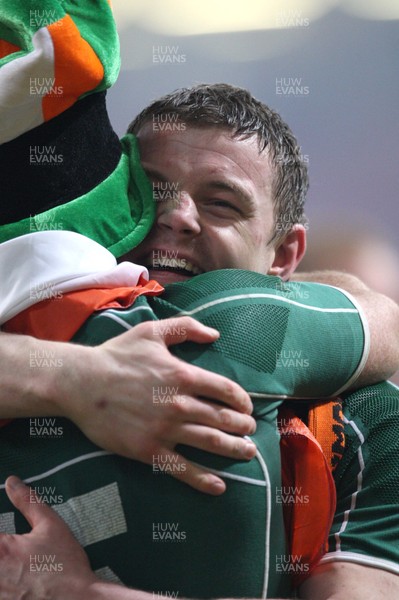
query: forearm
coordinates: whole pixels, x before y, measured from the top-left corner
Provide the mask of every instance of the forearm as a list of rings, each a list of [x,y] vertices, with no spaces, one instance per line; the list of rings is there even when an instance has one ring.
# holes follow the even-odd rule
[[[316,282],[340,288],[349,293],[358,302],[366,318],[370,332],[370,348],[368,360],[354,387],[360,387],[388,379],[399,367],[399,306],[391,299],[384,295],[371,290],[356,277],[350,274],[334,271],[317,271],[309,273],[297,273],[292,276],[293,281]]]
[[[128,589],[121,586],[100,581],[97,581],[93,584],[92,584],[83,597],[88,600],[154,600],[154,594],[145,592],[138,590]],[[81,596],[75,596],[77,597],[65,598],[65,600],[80,600]],[[284,600],[282,599],[276,598],[271,600]],[[231,599],[221,599],[224,600],[233,600]],[[185,600],[183,597],[179,600]],[[245,600],[252,600],[248,598]]]
[[[67,403],[67,385],[71,385],[79,375],[79,364],[88,364],[87,349],[80,346],[63,343],[38,340],[29,336],[4,333],[0,333],[0,380],[2,384],[2,392],[0,396],[0,418],[10,418],[44,416],[48,415],[55,416],[63,415],[62,405]]]
[[[377,568],[369,567],[349,563],[337,562],[331,564],[323,565],[316,568],[311,577],[309,577],[301,587],[299,597],[304,600],[340,600],[347,597],[353,600],[384,600],[398,597],[399,589],[399,576]]]
[[[98,580],[90,585],[88,589],[84,591],[84,597],[88,600],[153,600],[153,594],[148,593],[143,591],[130,589],[114,584]],[[82,597],[79,593],[73,598],[70,600],[77,600]]]
[[[320,283],[341,288],[350,293],[354,294],[360,291],[368,290],[367,286],[357,277],[348,273],[330,270],[322,270],[324,271],[301,272],[295,272],[291,277],[291,281],[298,281]]]

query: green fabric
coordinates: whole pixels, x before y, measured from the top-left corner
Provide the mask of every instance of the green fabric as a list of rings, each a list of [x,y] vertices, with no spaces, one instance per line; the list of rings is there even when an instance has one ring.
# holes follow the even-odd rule
[[[337,508],[329,540],[329,553],[325,559],[335,558],[345,560],[345,554],[360,554],[359,562],[371,556],[371,566],[385,568],[399,575],[399,388],[387,381],[376,385],[369,386],[345,395],[343,405],[346,422],[344,431],[346,443],[344,455],[340,461],[334,475],[338,498]],[[377,560],[387,561],[391,564],[378,565]]]
[[[66,420],[20,419],[2,429],[0,440],[0,484],[11,473],[16,473],[24,479],[35,478],[31,485],[46,495],[47,501],[60,513],[85,549],[93,569],[107,569],[106,576],[115,575],[127,586],[157,593],[177,593],[178,597],[203,598],[261,597],[265,579],[269,598],[289,598],[289,576],[276,570],[277,559],[285,553],[281,504],[275,503],[276,487],[280,487],[279,439],[274,426],[266,420],[258,419],[258,432],[252,437],[259,447],[259,457],[248,463],[213,457],[203,452],[184,449],[186,456],[225,473],[227,492],[218,498],[197,492],[163,472],[146,465],[102,452],[85,438],[79,430]],[[24,533],[31,528],[7,499],[4,489],[0,487],[0,531]],[[267,463],[267,472],[263,468],[261,456]],[[161,459],[153,465],[165,465]]]
[[[118,257],[128,252],[143,240],[151,228],[155,217],[155,205],[150,184],[141,167],[136,140],[130,135],[122,139],[123,154],[117,168],[93,190],[69,202],[28,218],[0,227],[0,243],[7,240],[35,231],[63,229],[78,232],[98,242]],[[71,16],[82,36],[95,51],[104,68],[104,77],[100,84],[88,93],[104,90],[112,85],[116,79],[120,68],[119,41],[110,6],[107,0],[34,0],[0,0],[0,38],[22,47],[22,51],[9,55],[0,61],[0,68],[19,57],[27,55],[33,51],[32,37],[38,29],[61,19],[67,14]],[[70,68],[78,68],[72,60]],[[4,107],[5,117],[8,108]]]
[[[107,0],[61,0],[0,0],[0,38],[21,47],[22,51],[0,59],[0,68],[9,62],[32,51],[33,49],[32,37],[38,29],[51,23],[55,23],[66,15],[70,16],[77,26],[82,36],[86,40],[96,53],[104,68],[104,79],[91,93],[107,89],[116,81],[120,67],[119,40],[111,9]]]
[[[52,502],[85,547],[93,569],[110,569],[126,585],[155,593],[167,590],[183,597],[205,598],[226,597],[261,597],[266,585],[268,597],[290,598],[289,572],[281,569],[289,560],[283,533],[282,506],[278,499],[281,494],[281,471],[278,433],[276,425],[277,411],[282,399],[255,398],[254,413],[258,428],[252,437],[258,448],[258,456],[250,462],[232,460],[184,446],[177,448],[187,458],[217,472],[227,481],[227,492],[218,498],[210,497],[188,488],[159,469],[114,456],[92,454],[96,450],[74,426],[58,418],[52,427],[62,427],[58,439],[33,439],[26,420],[15,422],[3,429],[0,439],[0,478],[5,478],[10,469],[26,479],[34,477],[34,485],[53,489],[53,495],[61,500]],[[275,352],[273,317],[268,310],[288,294],[277,290],[279,279],[244,271],[226,270],[211,272],[194,278],[188,283],[169,285],[164,297],[150,299],[140,296],[131,308],[122,310],[110,309],[94,314],[73,338],[73,342],[94,345],[113,337],[145,320],[157,321],[160,312],[202,309],[195,315],[205,323],[216,314],[212,307],[202,308],[201,296],[206,293],[206,303],[218,302],[222,340],[232,337],[232,322],[240,335],[233,337],[240,360],[225,347],[213,350],[216,344],[197,345],[197,356],[206,357],[205,364],[213,364],[211,369],[224,374],[233,368],[239,382],[261,391],[266,380],[258,369],[252,368],[249,378],[245,376],[249,358],[254,364],[266,353],[269,342]],[[10,532],[10,520],[18,532],[25,532],[29,528],[0,491],[0,522],[4,523],[2,532]],[[161,386],[153,390],[153,401],[160,409],[180,395],[178,390]],[[261,305],[265,317],[251,324],[253,305],[247,294],[266,292]],[[279,348],[291,342],[296,323],[285,314],[286,326],[277,342]],[[192,357],[191,343],[172,347],[185,360]],[[339,292],[326,288],[334,308],[338,305]],[[153,465],[168,466],[173,471],[173,464],[153,455]],[[97,526],[103,531],[102,538],[93,542],[90,535]],[[239,321],[233,316],[237,304],[243,318]],[[295,378],[303,375],[304,370],[296,370]],[[232,295],[241,296],[233,302],[228,301]],[[315,295],[309,304],[318,303]],[[90,504],[85,511],[80,507]],[[349,334],[345,342],[351,343]]]
[[[96,344],[121,333],[124,329],[108,314],[115,314],[132,326],[143,320],[164,319],[181,315],[188,315],[221,332],[220,338],[210,346],[190,342],[170,347],[171,352],[185,361],[211,371],[220,373],[237,382],[255,397],[322,398],[332,397],[352,376],[362,359],[365,340],[362,321],[357,310],[343,293],[333,287],[312,283],[282,283],[279,278],[241,270],[227,269],[205,273],[186,282],[167,285],[164,293],[158,297],[140,297],[130,309],[94,314],[78,332],[75,341],[86,344],[87,338]],[[259,399],[255,406],[255,413],[266,410],[263,401]],[[272,404],[265,403],[271,411]],[[301,301],[299,295],[306,296]]]
[[[61,19],[66,15],[61,2],[54,0],[43,0],[39,1],[31,0],[0,0],[0,38],[21,47],[21,52],[17,55],[22,55],[31,52],[33,49],[32,37],[40,27],[39,20],[30,17],[38,10],[41,14],[44,10],[43,17],[47,20],[55,22]],[[14,53],[11,57],[6,57],[0,60],[0,67],[17,57]]]
[[[120,68],[120,55],[119,38],[116,30],[116,26],[108,0],[88,0],[76,2],[72,0],[64,1],[65,12],[70,15],[78,27],[82,36],[90,45],[96,53],[100,60],[104,68],[104,78],[102,83],[93,90],[98,92],[106,89],[112,86],[115,82],[118,76]]]
[[[139,244],[151,229],[155,216],[156,205],[153,200],[152,187],[141,166],[136,137],[127,134],[122,140],[123,153],[119,165],[109,177],[98,186],[86,194],[66,204],[55,207],[45,212],[18,222],[0,226],[0,243],[28,233],[50,229],[60,229],[78,232],[101,244],[117,257],[121,256]]]

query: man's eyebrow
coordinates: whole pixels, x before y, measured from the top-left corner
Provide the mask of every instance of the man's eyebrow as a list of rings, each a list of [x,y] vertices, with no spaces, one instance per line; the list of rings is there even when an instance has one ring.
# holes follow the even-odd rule
[[[226,191],[234,194],[240,198],[245,204],[249,205],[253,205],[253,200],[252,196],[249,191],[233,181],[214,180],[207,183],[207,187],[211,188],[215,188],[222,191]]]
[[[244,203],[249,206],[253,206],[253,198],[249,191],[248,191],[234,181],[214,180],[206,182],[206,188],[211,189],[215,189],[228,192],[236,195]],[[170,182],[170,179],[162,173],[153,168],[149,167],[147,169],[143,164],[143,168],[147,176],[151,180],[161,182]]]
[[[168,178],[158,171],[154,169],[143,166],[143,168],[148,178],[155,181],[166,182],[170,181],[169,180]]]

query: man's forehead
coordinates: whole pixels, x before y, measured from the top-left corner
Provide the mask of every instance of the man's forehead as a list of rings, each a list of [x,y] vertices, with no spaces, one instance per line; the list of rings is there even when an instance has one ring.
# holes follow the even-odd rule
[[[191,123],[185,123],[184,120],[174,119],[173,122],[164,121],[154,121],[149,117],[136,133],[137,138],[144,143],[169,140],[171,133],[177,134],[188,132],[192,138],[214,137],[223,138],[227,141],[235,143],[243,142],[247,142],[252,146],[257,147],[259,156],[268,156],[268,149],[261,150],[257,132],[241,134],[237,134],[235,130],[227,126],[215,124],[198,125]],[[168,116],[168,114],[158,116],[160,118]]]
[[[154,128],[152,121],[146,121],[137,134],[142,160],[154,170],[159,163],[174,165],[174,154],[185,157],[189,161],[195,162],[197,169],[208,164],[214,164],[214,168],[227,169],[229,165],[236,163],[237,167],[250,169],[253,175],[256,170],[262,180],[269,180],[274,169],[267,149],[260,151],[257,135],[235,135],[234,131],[226,127],[216,126],[204,126],[188,125],[184,129],[176,130]],[[169,151],[164,151],[167,145]]]

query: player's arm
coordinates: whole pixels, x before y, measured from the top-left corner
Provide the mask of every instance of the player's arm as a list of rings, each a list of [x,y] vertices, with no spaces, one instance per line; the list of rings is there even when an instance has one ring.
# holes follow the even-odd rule
[[[342,598],[379,600],[399,597],[399,547],[398,542],[399,520],[399,497],[397,493],[399,485],[399,440],[397,434],[399,422],[399,396],[396,386],[387,382],[346,394],[343,401],[346,440],[344,453],[333,472],[337,494],[337,506],[328,541],[329,548],[308,580],[303,583],[300,589],[300,598],[321,600]]]
[[[389,297],[371,290],[355,276],[345,273],[333,271],[319,271],[310,273],[295,273],[292,277],[291,281],[320,283],[337,287],[351,295],[359,305],[367,320],[370,333],[370,347],[368,359],[363,370],[352,387],[360,387],[378,382],[386,379],[393,375],[399,368],[399,306]]]
[[[156,336],[150,323],[144,323],[121,335],[93,349],[69,343],[50,342],[13,334],[0,333],[0,378],[2,389],[0,397],[0,418],[47,416],[60,416],[69,418],[96,444],[108,450],[150,464],[154,454],[175,455],[174,449],[177,444],[185,444],[238,459],[251,458],[256,451],[255,445],[240,436],[254,432],[255,426],[250,398],[240,386],[217,374],[205,373],[202,369],[185,363],[170,354],[168,346],[190,339],[199,343],[209,343],[218,338],[218,333],[189,318],[179,319],[181,336],[168,333],[179,328],[171,326],[176,322],[166,321],[165,334]],[[225,490],[225,483],[219,478],[196,467],[178,455],[177,461],[185,461],[186,469],[179,479],[204,492],[219,494]],[[161,406],[153,402],[154,390],[162,386],[178,390],[175,401]],[[52,356],[58,366],[40,367],[40,356]],[[200,400],[200,396],[221,401],[225,406]]]
[[[373,600],[382,600],[399,597],[399,576],[393,574],[381,569],[354,564],[338,562],[318,566],[311,575],[300,588],[300,598],[306,600],[341,600],[346,597],[355,600],[364,600],[369,598]]]

